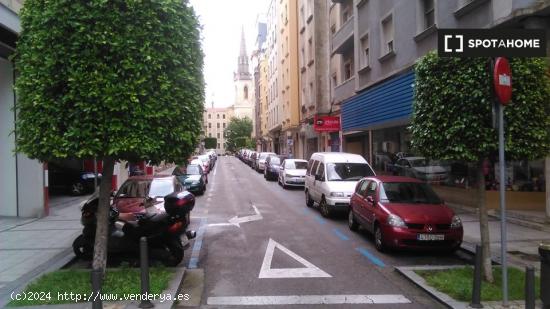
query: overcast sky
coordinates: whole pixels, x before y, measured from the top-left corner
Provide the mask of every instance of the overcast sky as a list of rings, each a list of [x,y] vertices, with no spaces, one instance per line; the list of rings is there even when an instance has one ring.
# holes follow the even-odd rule
[[[189,0],[195,9],[203,27],[202,34],[202,44],[205,55],[205,66],[204,70],[206,85],[206,106],[210,107],[213,100],[216,107],[225,107],[233,104],[234,99],[233,74],[237,68],[237,58],[239,53],[241,30],[244,25],[247,50],[249,57],[256,39],[257,32],[256,21],[259,13],[265,15],[269,0]]]

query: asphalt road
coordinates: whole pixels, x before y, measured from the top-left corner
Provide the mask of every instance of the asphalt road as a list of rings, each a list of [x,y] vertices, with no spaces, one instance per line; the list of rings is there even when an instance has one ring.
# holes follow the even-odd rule
[[[198,236],[187,251],[184,263],[188,270],[186,276],[196,277],[184,284],[186,289],[200,291],[191,295],[192,301],[204,308],[218,308],[233,305],[232,308],[261,304],[265,307],[286,308],[301,308],[308,302],[310,308],[324,307],[331,308],[349,307],[354,308],[376,307],[383,308],[442,308],[442,306],[406,280],[394,270],[394,266],[405,265],[453,265],[465,263],[457,255],[411,252],[381,254],[375,250],[370,234],[363,231],[356,233],[348,229],[345,215],[338,218],[324,219],[317,210],[306,208],[303,189],[285,190],[275,182],[265,181],[262,174],[257,173],[234,157],[219,157],[215,168],[209,175],[208,191],[199,198],[192,213],[192,227],[198,231]],[[195,276],[199,272],[205,275]]]

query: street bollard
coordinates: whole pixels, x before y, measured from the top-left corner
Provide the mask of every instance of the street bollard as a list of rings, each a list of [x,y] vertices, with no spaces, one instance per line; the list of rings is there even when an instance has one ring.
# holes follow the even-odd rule
[[[540,296],[542,303],[542,307],[545,309],[550,309],[550,293],[547,291],[550,291],[550,244],[545,244],[541,243],[538,249],[541,263],[540,286]]]
[[[528,309],[535,309],[535,276],[534,267],[530,266],[528,266],[527,265],[525,275],[526,273],[525,282],[525,308]]]
[[[481,303],[481,291],[482,269],[482,248],[480,245],[476,245],[475,255],[474,276],[473,280],[472,299],[470,305],[471,308],[483,308],[483,305]]]
[[[93,295],[92,302],[92,309],[103,309],[101,297],[100,296],[103,273],[101,269],[95,269],[91,271],[92,291]]]
[[[141,237],[140,242],[140,258],[141,280],[141,302],[138,308],[152,308],[155,306],[151,302],[149,298],[149,267],[148,250],[147,237]]]

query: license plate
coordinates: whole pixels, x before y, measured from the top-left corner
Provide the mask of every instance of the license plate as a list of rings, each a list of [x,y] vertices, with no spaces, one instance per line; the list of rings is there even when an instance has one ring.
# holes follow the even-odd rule
[[[417,236],[417,240],[424,241],[433,241],[444,240],[444,235],[442,234],[418,234]]]

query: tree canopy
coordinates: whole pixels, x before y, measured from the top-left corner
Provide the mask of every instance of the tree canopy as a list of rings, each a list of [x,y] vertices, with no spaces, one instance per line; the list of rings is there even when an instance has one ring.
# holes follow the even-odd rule
[[[112,0],[108,1],[60,0],[51,1],[27,0],[21,12],[22,29],[14,59],[18,75],[16,87],[18,97],[17,148],[31,157],[42,160],[71,157],[112,157],[116,159],[141,159],[177,161],[187,157],[194,149],[200,133],[204,96],[203,63],[198,20],[188,2],[179,0],[143,1]]]
[[[430,53],[417,62],[415,69],[416,75],[413,114],[411,127],[413,147],[419,152],[431,158],[468,161],[475,162],[496,152],[498,148],[497,130],[492,126],[492,75],[488,58],[447,58],[439,57],[434,53]],[[505,108],[505,118],[506,158],[512,160],[542,158],[550,152],[550,79],[548,75],[548,63],[546,59],[536,58],[518,58],[510,60],[513,91],[511,103]]]
[[[250,138],[252,133],[253,127],[251,118],[246,117],[242,118],[238,118],[232,117],[227,127],[224,132],[226,139],[226,148],[230,151],[234,151],[239,148],[246,147],[250,145]]]
[[[204,147],[207,149],[213,149],[217,148],[217,138],[211,137],[208,137],[204,138]]]

